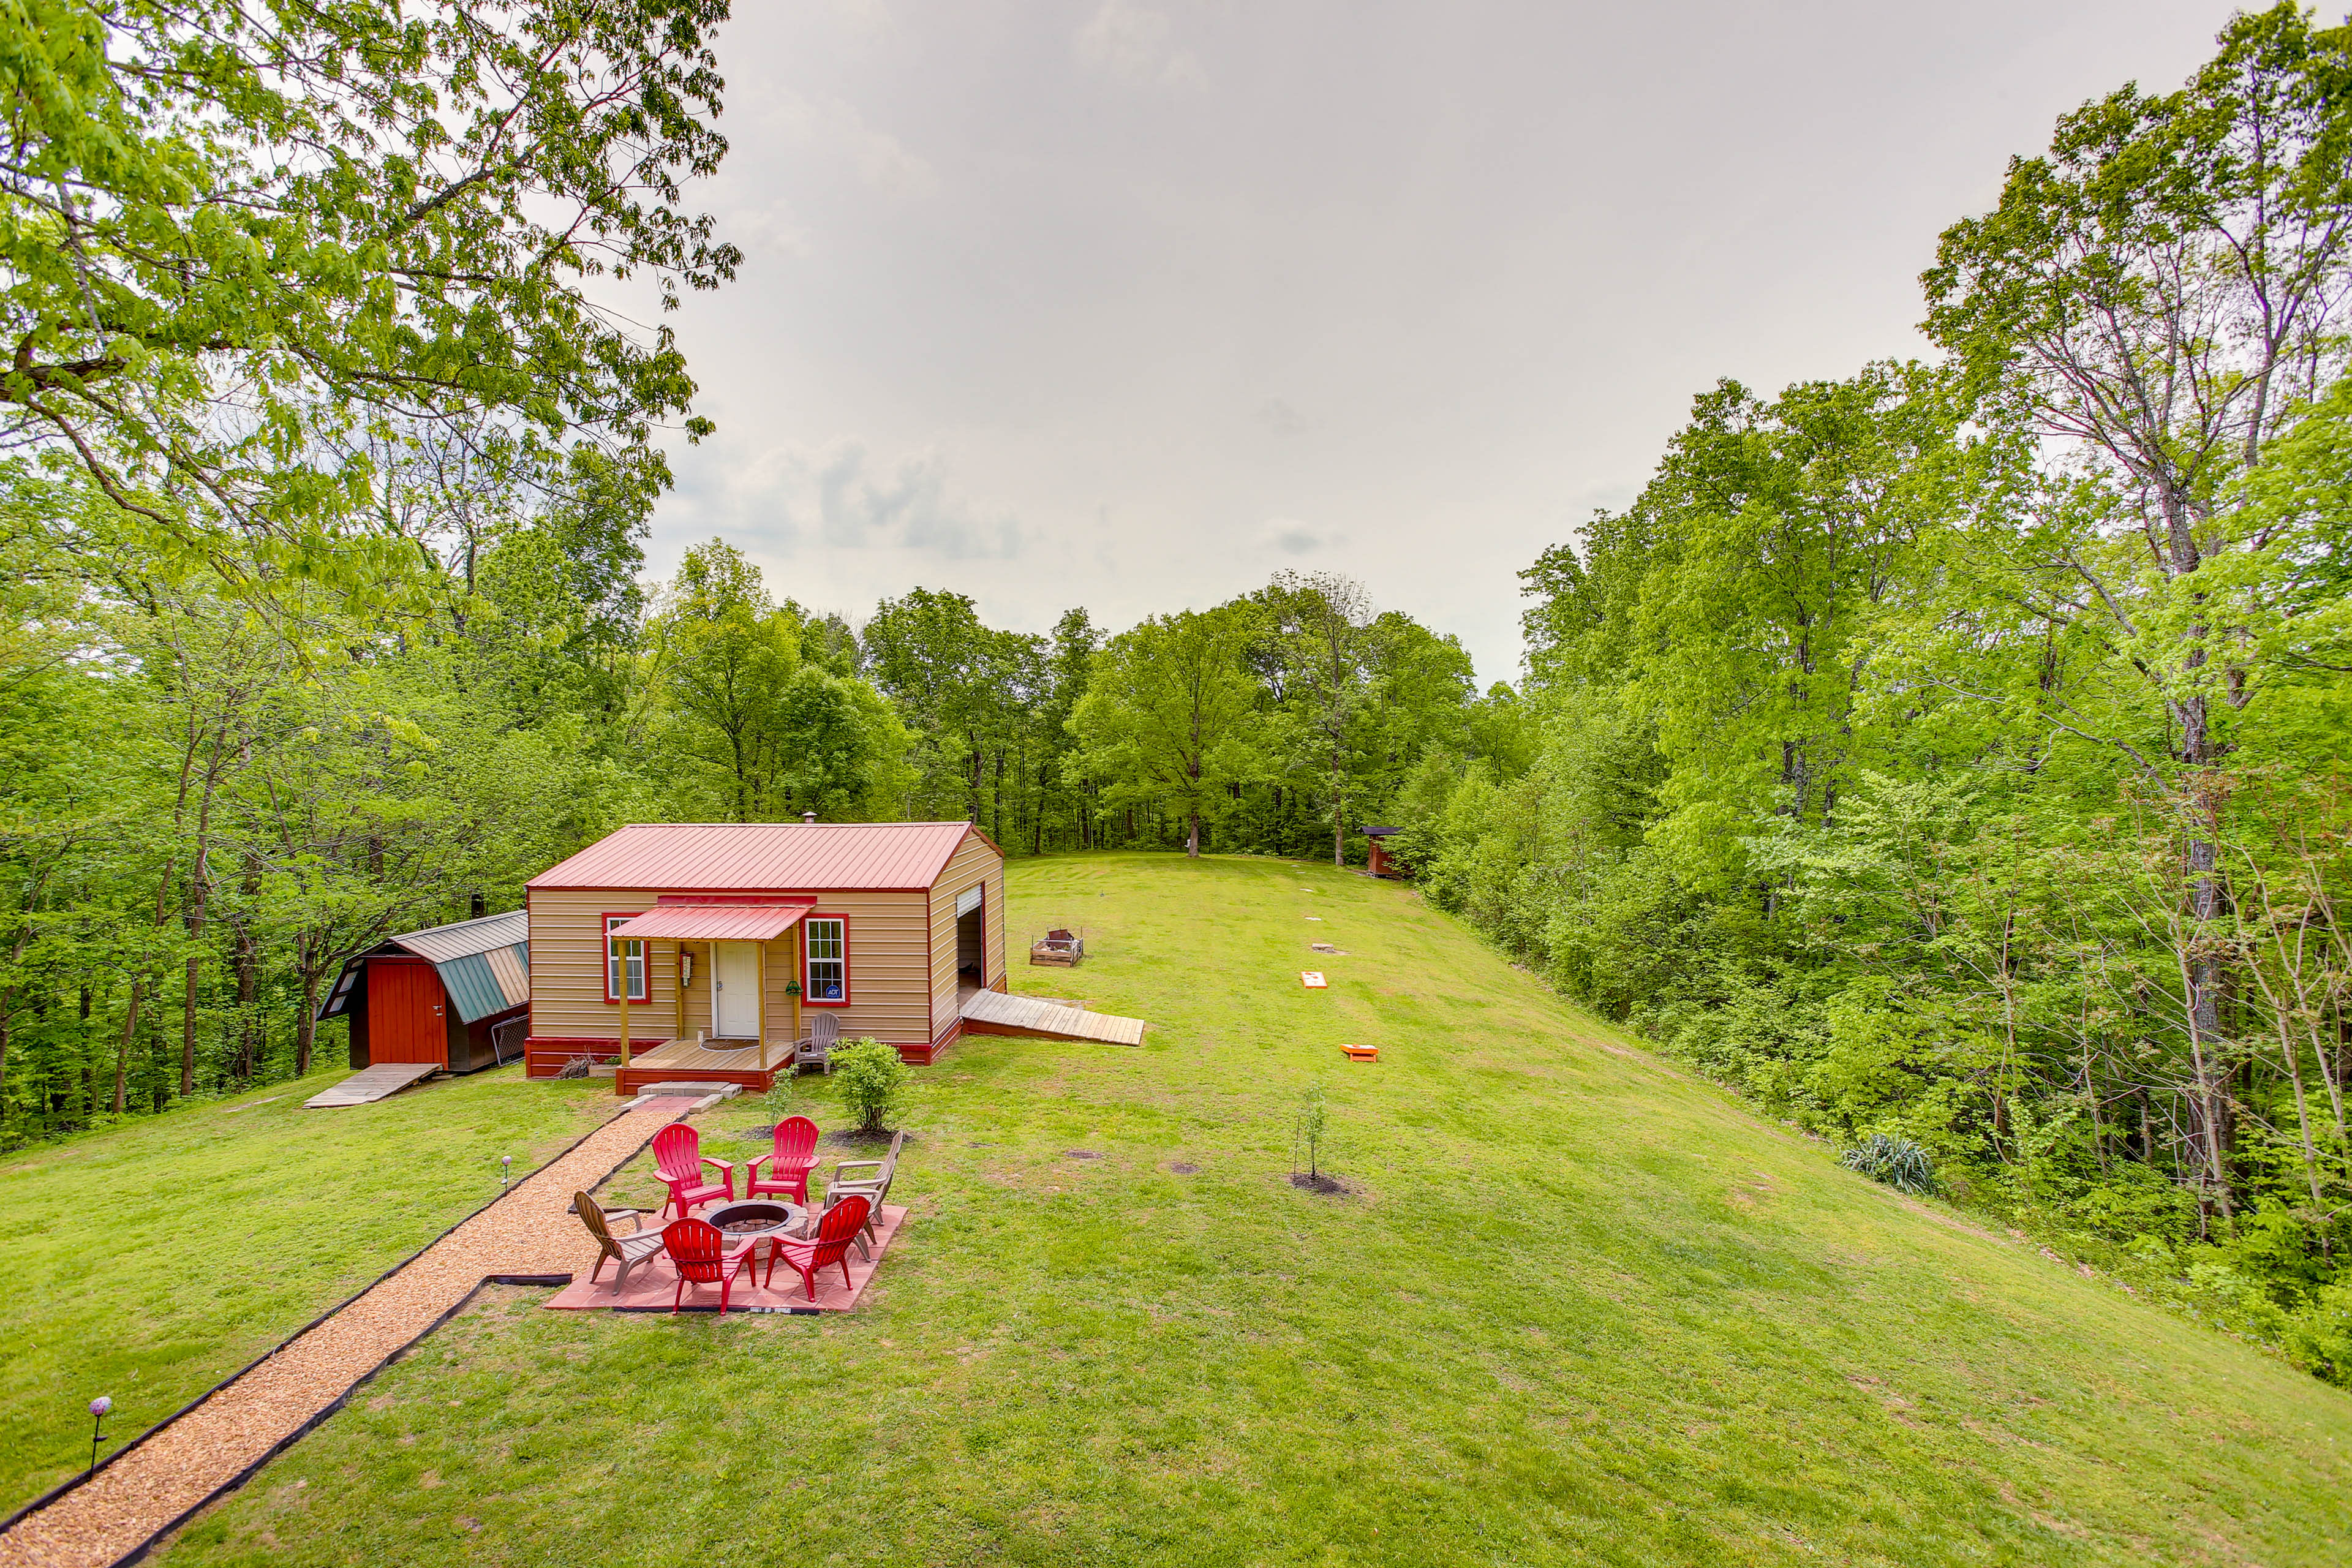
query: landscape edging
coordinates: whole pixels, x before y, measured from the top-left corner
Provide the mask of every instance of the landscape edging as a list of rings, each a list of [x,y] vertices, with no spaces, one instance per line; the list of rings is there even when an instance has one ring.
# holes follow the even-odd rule
[[[0,1535],[77,1489],[315,1330],[416,1261],[424,1254],[509,1194],[511,1185],[485,1201],[341,1301],[334,1304],[248,1363],[232,1373],[85,1470],[55,1486],[0,1521]],[[570,1276],[488,1275],[471,1289],[460,1301],[355,1380],[340,1396],[279,1441],[255,1462],[114,1562],[115,1568],[141,1561],[162,1539],[184,1524],[193,1515],[244,1484],[266,1463],[343,1406],[352,1393],[467,1304],[483,1284],[509,1282],[518,1284],[570,1283]],[[634,1108],[631,1100],[520,1179],[514,1186],[556,1163]],[[598,1178],[599,1184],[642,1152],[652,1132]],[[691,1113],[691,1106],[668,1118],[664,1126]]]

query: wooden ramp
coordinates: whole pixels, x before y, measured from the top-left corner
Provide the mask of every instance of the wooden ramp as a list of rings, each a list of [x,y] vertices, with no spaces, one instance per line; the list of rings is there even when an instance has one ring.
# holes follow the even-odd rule
[[[304,1108],[335,1108],[353,1106],[379,1100],[443,1069],[439,1063],[388,1063],[373,1065],[307,1100]]]
[[[964,1002],[959,1014],[965,1032],[1095,1041],[1139,1047],[1142,1042],[1144,1021],[982,989],[972,994]]]

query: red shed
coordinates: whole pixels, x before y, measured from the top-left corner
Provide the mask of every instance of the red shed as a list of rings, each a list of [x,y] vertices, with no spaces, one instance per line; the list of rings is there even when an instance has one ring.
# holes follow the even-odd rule
[[[529,969],[527,915],[518,910],[396,935],[350,959],[319,1011],[320,1017],[349,1016],[352,1066],[355,1068],[390,1063],[431,1063],[456,1073],[471,1071],[520,1058],[527,1023]]]

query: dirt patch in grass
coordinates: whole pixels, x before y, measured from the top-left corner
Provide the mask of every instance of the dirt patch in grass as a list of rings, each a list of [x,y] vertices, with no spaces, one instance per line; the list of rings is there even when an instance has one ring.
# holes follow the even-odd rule
[[[1084,1150],[1070,1150],[1065,1152],[1065,1157],[1075,1160],[1090,1161],[1100,1160],[1105,1157],[1101,1152]]]
[[[1339,1178],[1327,1173],[1312,1174],[1294,1173],[1288,1178],[1290,1184],[1298,1189],[1323,1194],[1347,1194],[1354,1190]]]
[[[1172,1163],[1167,1168],[1173,1173],[1188,1175],[1198,1173],[1199,1167],[1194,1163],[1179,1162]]]
[[[820,1141],[824,1144],[844,1147],[867,1149],[887,1148],[896,1132],[892,1130],[868,1131],[854,1128],[825,1133]],[[910,1133],[908,1140],[910,1144],[916,1141]]]

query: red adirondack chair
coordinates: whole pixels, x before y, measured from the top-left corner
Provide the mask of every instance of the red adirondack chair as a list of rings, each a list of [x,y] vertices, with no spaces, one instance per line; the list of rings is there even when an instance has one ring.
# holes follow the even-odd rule
[[[666,1214],[674,1206],[682,1218],[698,1205],[722,1198],[731,1201],[734,1195],[732,1163],[698,1155],[698,1135],[689,1124],[671,1123],[656,1133],[654,1147],[657,1174],[669,1189],[670,1196],[662,1212]],[[715,1185],[703,1178],[703,1166],[717,1167],[722,1181]]]
[[[851,1195],[827,1209],[819,1221],[813,1239],[779,1238],[772,1244],[763,1286],[772,1279],[773,1269],[780,1255],[789,1267],[803,1277],[809,1301],[816,1300],[814,1275],[819,1268],[839,1262],[845,1285],[852,1284],[845,1252],[866,1221],[868,1205],[864,1196]]]
[[[804,1207],[807,1204],[807,1180],[818,1159],[814,1152],[819,1130],[807,1117],[793,1116],[776,1125],[772,1132],[772,1153],[753,1158],[747,1167],[746,1199],[754,1199],[767,1194],[785,1194]],[[769,1167],[763,1177],[761,1165]]]
[[[688,1217],[671,1222],[661,1233],[664,1247],[680,1276],[673,1304],[674,1313],[680,1310],[684,1291],[688,1284],[719,1283],[721,1289],[719,1316],[728,1310],[732,1282],[752,1260],[760,1237],[746,1239],[730,1250],[725,1234],[706,1221]]]

